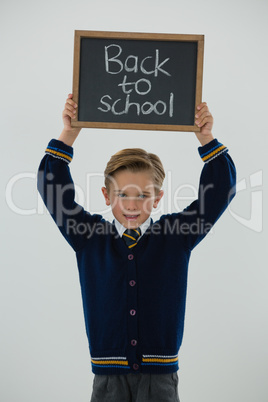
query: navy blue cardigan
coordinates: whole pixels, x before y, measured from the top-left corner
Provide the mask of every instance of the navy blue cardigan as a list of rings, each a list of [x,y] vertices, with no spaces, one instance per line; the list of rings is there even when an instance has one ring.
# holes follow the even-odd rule
[[[182,341],[184,325],[188,265],[191,251],[204,237],[226,208],[235,194],[236,172],[235,167],[226,147],[215,139],[198,150],[205,163],[201,174],[198,199],[191,203],[183,212],[162,215],[159,220],[151,224],[134,249],[129,250],[118,234],[114,224],[107,221],[100,214],[90,214],[74,201],[74,186],[68,165],[73,156],[73,148],[53,138],[49,143],[38,170],[38,190],[46,206],[61,232],[76,253],[83,304],[86,331],[88,338],[93,374],[160,373],[169,373],[178,371],[178,354]]]

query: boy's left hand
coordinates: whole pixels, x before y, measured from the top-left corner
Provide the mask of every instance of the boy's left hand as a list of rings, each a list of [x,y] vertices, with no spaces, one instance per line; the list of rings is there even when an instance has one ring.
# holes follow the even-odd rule
[[[195,132],[195,134],[200,142],[202,146],[208,143],[214,139],[212,133],[213,121],[213,117],[209,110],[209,109],[206,102],[203,102],[197,106],[197,109],[195,117],[195,124],[202,129],[201,130],[200,132]]]

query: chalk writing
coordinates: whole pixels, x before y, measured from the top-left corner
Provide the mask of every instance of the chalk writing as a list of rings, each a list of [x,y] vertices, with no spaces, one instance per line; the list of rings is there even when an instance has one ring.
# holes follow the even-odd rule
[[[110,46],[105,46],[105,60],[106,72],[112,74],[119,74],[124,68],[126,72],[133,72],[137,73],[139,65],[138,66],[139,56],[129,55],[126,59],[124,64],[118,57],[122,54],[122,50],[121,46],[114,44],[108,45]],[[170,59],[167,58],[159,64],[159,51],[157,48],[156,50],[154,66],[154,69],[150,71],[146,70],[144,66],[145,60],[153,59],[153,56],[148,56],[141,60],[140,67],[141,72],[148,75],[153,74],[156,78],[158,75],[158,71],[169,76],[171,75],[161,67]],[[109,49],[117,48],[118,51],[117,54],[113,57],[109,55]],[[111,63],[115,64],[120,69],[114,69],[117,71],[111,71]],[[133,60],[133,66],[130,68],[128,64],[129,60]]]
[[[161,60],[159,49],[155,49],[155,52],[151,55],[141,58],[138,56],[130,54],[123,60],[122,55],[123,51],[122,47],[116,44],[112,44],[104,47],[105,72],[108,74],[117,75],[124,74],[122,81],[116,85],[122,90],[122,95],[127,95],[123,98],[114,99],[108,94],[103,95],[100,100],[99,111],[106,113],[110,112],[114,115],[119,115],[128,114],[130,109],[135,111],[137,116],[141,115],[147,115],[154,113],[159,116],[166,114],[170,117],[173,117],[174,107],[174,93],[170,92],[167,98],[163,100],[158,99],[147,101],[142,98],[141,102],[131,101],[131,94],[135,94],[143,97],[150,93],[152,89],[152,81],[148,78],[149,74],[157,79],[161,74],[171,78],[171,74],[167,71],[168,65],[169,57]],[[128,77],[128,73],[141,73],[147,76],[147,78],[140,78],[135,81],[129,81]]]

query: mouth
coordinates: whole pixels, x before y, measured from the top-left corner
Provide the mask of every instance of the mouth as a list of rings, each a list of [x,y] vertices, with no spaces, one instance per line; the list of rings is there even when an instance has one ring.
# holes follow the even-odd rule
[[[125,218],[130,221],[136,220],[139,216],[140,215],[124,215]]]

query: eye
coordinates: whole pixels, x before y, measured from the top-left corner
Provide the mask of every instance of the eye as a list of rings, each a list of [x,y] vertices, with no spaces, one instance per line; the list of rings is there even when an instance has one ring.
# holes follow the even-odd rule
[[[139,197],[143,199],[147,197],[145,194],[140,194]]]
[[[124,193],[118,193],[118,197],[122,198],[126,196],[126,194]]]

